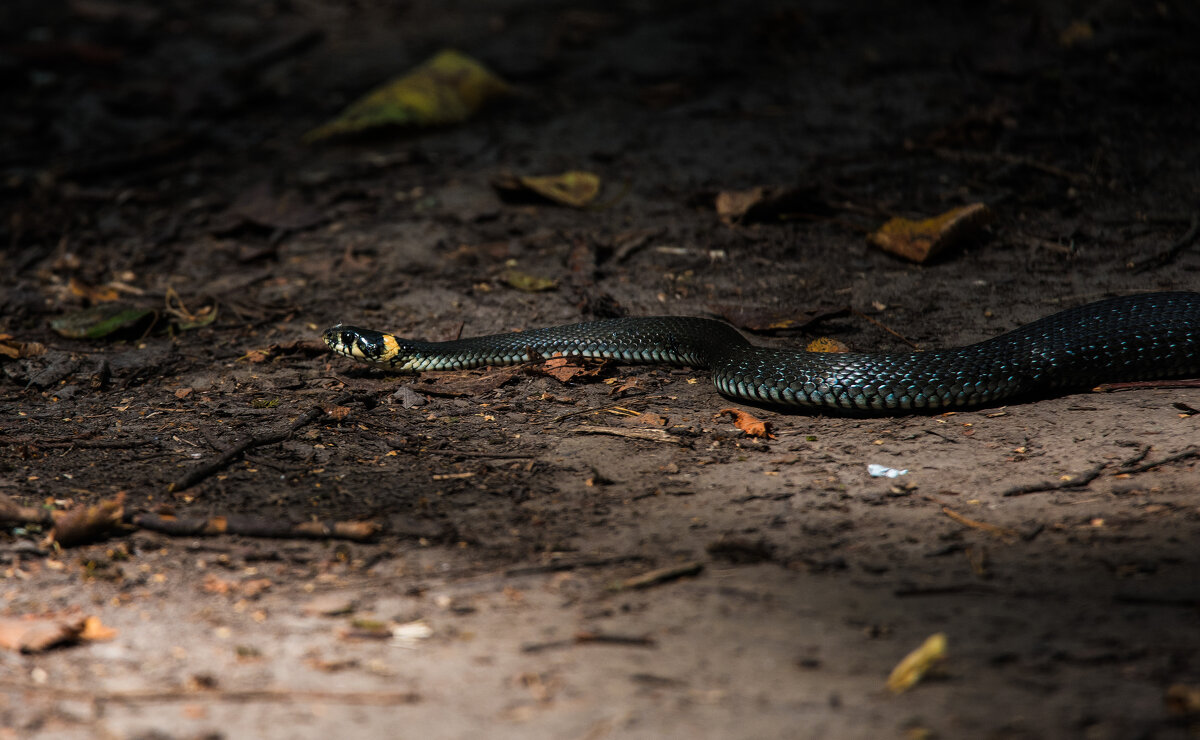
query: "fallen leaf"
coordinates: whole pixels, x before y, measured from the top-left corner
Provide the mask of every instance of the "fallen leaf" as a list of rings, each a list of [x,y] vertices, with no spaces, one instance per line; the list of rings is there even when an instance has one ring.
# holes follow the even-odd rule
[[[513,288],[528,293],[548,291],[557,288],[557,282],[552,279],[530,275],[513,269],[504,271],[503,278],[504,282]]]
[[[0,647],[25,653],[39,652],[55,646],[72,643],[79,639],[86,626],[86,618],[74,618],[68,619],[44,618],[0,618]]]
[[[94,541],[109,535],[123,527],[122,521],[124,513],[123,503],[126,494],[122,492],[112,499],[106,500],[94,505],[74,508],[57,517],[54,528],[49,532],[48,541],[57,542],[63,548]]]
[[[273,583],[269,579],[263,578],[246,580],[240,585],[242,594],[248,598],[255,598],[272,587]]]
[[[992,220],[992,213],[984,203],[974,203],[947,212],[935,217],[917,221],[901,218],[894,218],[887,222],[877,231],[868,236],[868,242],[886,251],[918,263],[923,263],[952,247],[976,238],[984,227]]]
[[[293,189],[278,192],[270,181],[262,181],[240,193],[226,211],[213,217],[209,230],[212,234],[228,234],[249,225],[271,230],[298,231],[308,229],[328,219],[327,211],[306,201],[300,191]]]
[[[564,383],[578,377],[594,377],[603,372],[608,363],[602,360],[588,360],[580,358],[554,357],[534,366],[535,371],[548,375]]]
[[[601,178],[593,173],[585,171],[569,171],[556,175],[538,176],[498,177],[493,180],[493,186],[504,193],[531,192],[554,203],[576,208],[583,208],[590,204],[598,195],[601,187]]]
[[[43,344],[36,342],[24,342],[16,340],[9,334],[0,334],[0,355],[13,359],[19,359],[25,357],[34,357],[46,354],[46,348]]]
[[[457,397],[470,396],[478,396],[496,389],[522,375],[525,371],[519,367],[498,367],[482,370],[446,371],[423,375],[417,388],[420,392],[432,395]]]
[[[834,338],[823,336],[809,342],[806,346],[806,350],[810,352],[829,353],[840,353],[849,352],[849,347],[843,342]]]
[[[359,133],[384,126],[437,126],[462,122],[474,114],[488,101],[509,94],[510,86],[475,59],[453,50],[444,50],[407,74],[376,89],[349,106],[335,119],[307,133],[303,139],[309,143],[333,137]]]
[[[1192,685],[1177,683],[1168,687],[1165,694],[1165,702],[1168,712],[1174,715],[1191,715],[1200,714],[1200,685]]]
[[[761,421],[747,412],[733,408],[725,408],[718,412],[717,416],[728,414],[734,417],[734,425],[749,437],[766,438],[774,438],[774,435],[770,434],[768,423]]]
[[[78,637],[80,640],[93,642],[110,640],[115,638],[119,634],[117,630],[106,626],[102,623],[99,617],[94,616],[90,616],[85,619],[83,627]]]
[[[109,286],[92,286],[82,282],[76,278],[72,277],[69,281],[68,285],[70,292],[74,295],[96,303],[110,302],[118,300],[119,294],[115,289]]]
[[[1094,28],[1088,21],[1082,20],[1073,20],[1059,34],[1059,44],[1065,48],[1070,48],[1093,39],[1095,34]]]
[[[947,650],[947,639],[945,633],[935,633],[925,640],[923,644],[900,661],[892,671],[886,683],[888,689],[895,693],[902,693],[918,683],[930,669],[945,658]]]
[[[73,339],[100,339],[123,330],[144,329],[148,319],[152,320],[158,314],[150,309],[136,307],[121,303],[111,303],[96,306],[62,316],[51,321],[51,328],[61,336]]]
[[[754,222],[778,222],[797,215],[809,215],[826,212],[827,207],[818,197],[816,187],[781,187],[759,186],[748,190],[738,191],[721,191],[715,197],[715,208],[720,220],[727,225],[744,224]]]
[[[338,616],[350,614],[356,609],[357,601],[353,595],[342,593],[328,593],[312,598],[302,608],[302,612],[308,616]]]

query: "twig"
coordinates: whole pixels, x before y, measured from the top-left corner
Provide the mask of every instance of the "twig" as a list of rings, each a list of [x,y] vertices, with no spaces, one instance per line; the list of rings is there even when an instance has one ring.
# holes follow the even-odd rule
[[[1089,185],[1093,180],[1088,176],[1071,172],[1033,158],[1001,152],[974,152],[948,149],[944,148],[934,148],[932,153],[941,158],[957,162],[991,164],[995,162],[1026,167],[1063,179],[1077,185]]]
[[[899,339],[915,349],[920,351],[921,347],[917,343],[913,342],[898,332],[892,329],[883,323],[855,309],[851,309],[851,313],[858,317],[863,319],[873,324]]]
[[[1013,487],[1004,491],[1001,495],[1007,497],[1072,488],[1084,487],[1099,476],[1109,464],[1105,463],[1097,466],[1081,474],[1064,476],[1061,480],[1052,482],[1046,481],[1039,483]]]
[[[943,505],[942,510],[944,514],[954,521],[967,527],[987,532],[1000,539],[1007,544],[1010,544],[1020,537],[1016,530],[971,519],[960,514]]]
[[[1139,263],[1130,263],[1126,266],[1136,273],[1140,273],[1170,264],[1200,236],[1200,212],[1192,214],[1189,230],[1178,240],[1166,249],[1151,257]]]
[[[238,535],[261,538],[298,539],[343,539],[355,541],[371,540],[379,533],[380,527],[378,523],[369,521],[336,521],[332,522],[310,521],[298,523],[285,520],[243,516],[220,516],[208,518],[167,516],[142,512],[131,512],[124,517],[125,522],[139,528],[172,536],[199,536]]]
[[[249,450],[286,441],[299,429],[311,423],[326,413],[321,406],[315,406],[297,419],[284,431],[262,436],[252,436],[226,450],[214,460],[193,469],[168,485],[167,492],[172,493],[185,490],[229,466]],[[337,398],[333,403],[338,406],[351,399],[352,395]]]
[[[612,585],[613,590],[642,589],[666,583],[685,577],[699,574],[703,569],[703,563],[697,562],[691,562],[683,564],[654,570],[618,582]]]
[[[581,644],[600,644],[645,647],[653,647],[656,643],[652,637],[635,635],[624,635],[585,631],[581,631],[569,639],[558,640],[539,643],[527,643],[521,647],[522,652],[533,653],[551,649],[563,648]]]
[[[641,555],[627,555],[588,560],[563,561],[539,565],[514,567],[503,572],[505,576],[519,576],[558,572],[586,568],[597,568],[626,563],[647,560]]]
[[[1117,474],[1129,474],[1143,472],[1165,464],[1195,457],[1200,457],[1200,448],[1193,447],[1176,454],[1168,456],[1162,459],[1137,465],[1130,467],[1122,467],[1117,470]]]
[[[608,435],[664,443],[683,444],[683,438],[673,435],[661,429],[650,428],[640,429],[627,429],[619,427],[601,426],[582,426],[572,431],[578,434],[593,434]]]

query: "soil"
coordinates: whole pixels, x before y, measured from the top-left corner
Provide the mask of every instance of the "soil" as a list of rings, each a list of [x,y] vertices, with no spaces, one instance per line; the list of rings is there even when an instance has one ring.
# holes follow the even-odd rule
[[[0,494],[21,506],[73,510],[123,496],[125,513],[258,523],[265,536],[311,520],[379,527],[373,538],[170,535],[147,527],[70,548],[46,542],[44,527],[6,525],[0,538],[4,617],[98,618],[115,636],[36,653],[0,650],[0,737],[845,738],[1186,738],[1200,734],[1200,474],[1199,389],[1161,386],[1067,396],[951,414],[859,419],[756,408],[721,397],[701,370],[608,365],[564,381],[537,367],[400,378],[328,354],[319,333],[337,321],[436,340],[623,315],[674,314],[728,317],[764,344],[792,346],[829,334],[862,351],[965,344],[1105,295],[1200,287],[1198,104],[1200,13],[1192,2],[788,3],[305,2],[120,3],[9,0],[0,11],[2,333],[47,352],[0,360]],[[517,94],[454,127],[398,130],[312,147],[301,138],[355,98],[448,46],[472,55],[515,86]],[[924,219],[973,202],[991,207],[991,226],[930,264],[910,264],[866,242],[893,215]],[[496,177],[590,170],[605,183],[596,205],[582,210],[500,193]],[[104,339],[65,339],[49,322],[113,298],[155,313]],[[891,668],[936,632],[947,636],[947,657],[907,693],[884,687]],[[713,207],[718,192],[784,187],[788,208],[726,224]],[[719,410],[739,407],[773,426],[773,438],[747,437]],[[553,289],[527,293],[516,275],[553,280]],[[870,477],[870,463],[908,471],[895,479]],[[662,568],[663,578],[640,588],[634,579]]]

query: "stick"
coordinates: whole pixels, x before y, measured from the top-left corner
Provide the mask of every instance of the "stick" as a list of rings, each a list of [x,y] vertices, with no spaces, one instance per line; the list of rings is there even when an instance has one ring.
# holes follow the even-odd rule
[[[231,465],[248,450],[285,441],[290,438],[293,433],[324,415],[325,411],[319,406],[315,406],[292,423],[286,431],[263,436],[252,436],[228,449],[214,460],[193,469],[168,485],[167,492],[173,493],[185,490]],[[353,396],[344,396],[334,401],[334,405],[340,405]]]
[[[1190,227],[1183,236],[1168,248],[1149,258],[1139,263],[1130,263],[1126,265],[1136,273],[1140,273],[1169,264],[1172,262],[1200,236],[1200,213],[1194,213],[1191,218]]]
[[[1108,465],[1102,464],[1081,474],[1067,476],[1065,480],[1033,484],[1013,487],[1005,491],[1000,495],[1007,497],[1072,488],[1084,487],[1099,476]]]
[[[1193,447],[1176,454],[1168,456],[1162,459],[1130,467],[1123,467],[1117,470],[1117,474],[1129,474],[1143,472],[1159,466],[1165,464],[1195,457],[1200,457],[1200,448]]]
[[[135,511],[125,516],[126,523],[147,530],[173,536],[197,536],[238,535],[261,538],[330,539],[344,539],[356,541],[370,540],[379,533],[380,527],[378,523],[369,521],[339,521],[329,522],[311,521],[297,523],[285,520],[245,516],[218,516],[209,518],[191,517],[182,518]]]

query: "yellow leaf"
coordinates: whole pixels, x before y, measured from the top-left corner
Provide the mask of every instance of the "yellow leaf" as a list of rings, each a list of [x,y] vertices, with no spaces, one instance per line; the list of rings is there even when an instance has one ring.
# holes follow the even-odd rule
[[[925,640],[923,644],[904,658],[892,671],[887,681],[887,687],[894,693],[902,693],[918,683],[930,668],[945,658],[947,650],[947,636],[943,633],[935,633]]]
[[[972,239],[991,221],[992,215],[986,204],[974,203],[944,213],[938,216],[918,221],[894,217],[867,238],[870,243],[884,250],[918,263],[927,261],[946,249]]]
[[[597,175],[584,171],[568,171],[559,175],[547,176],[522,176],[518,178],[520,183],[530,190],[554,202],[571,207],[581,208],[592,202],[599,193],[601,181]]]
[[[399,125],[426,126],[447,125],[464,121],[479,110],[489,100],[510,93],[509,85],[476,60],[453,50],[443,50],[407,74],[376,89],[346,108],[338,117],[307,133],[303,139],[309,143],[332,137],[362,132],[377,127]]]
[[[555,280],[528,274],[512,269],[504,271],[503,279],[512,288],[525,292],[540,292],[554,289],[558,286]]]

